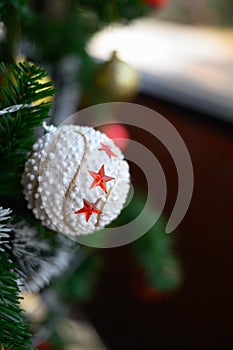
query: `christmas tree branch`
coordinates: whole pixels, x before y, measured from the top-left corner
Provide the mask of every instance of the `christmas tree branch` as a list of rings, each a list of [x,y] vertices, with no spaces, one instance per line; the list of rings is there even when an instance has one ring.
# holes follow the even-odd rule
[[[0,224],[0,345],[4,346],[5,349],[9,348],[12,350],[25,350],[34,349],[31,345],[31,336],[28,325],[23,322],[23,312],[19,304],[19,287],[17,283],[17,276],[12,271],[15,266],[13,264],[5,250],[5,245],[10,237],[11,230],[4,224]],[[9,218],[10,211],[0,208],[0,222],[5,221]]]
[[[17,214],[19,214],[23,207],[26,211],[26,206],[22,193],[21,180],[27,153],[31,151],[33,143],[35,142],[35,128],[41,125],[43,121],[47,118],[51,103],[43,99],[53,96],[54,91],[52,82],[43,82],[43,79],[48,77],[46,72],[40,67],[27,62],[6,66],[4,63],[0,64],[0,79],[1,83],[0,96],[0,201],[17,209]],[[0,343],[5,349],[18,350],[25,350],[32,349],[31,344],[31,336],[29,330],[29,326],[24,323],[22,311],[19,305],[19,288],[18,284],[19,278],[15,273],[17,270],[13,253],[9,248],[14,240],[15,233],[4,225],[0,225],[0,326]],[[0,209],[0,219],[7,220],[9,212]]]
[[[0,90],[0,171],[1,175],[0,182],[0,197],[3,196],[10,198],[21,198],[21,187],[20,183],[27,153],[31,150],[32,146],[35,141],[35,127],[40,126],[44,120],[48,117],[48,113],[51,106],[51,102],[44,102],[44,99],[51,97],[54,93],[53,85],[51,81],[43,82],[48,76],[46,72],[40,67],[27,62],[16,64],[6,66],[4,63],[0,64],[0,76],[2,84]],[[8,202],[7,205],[13,204]]]

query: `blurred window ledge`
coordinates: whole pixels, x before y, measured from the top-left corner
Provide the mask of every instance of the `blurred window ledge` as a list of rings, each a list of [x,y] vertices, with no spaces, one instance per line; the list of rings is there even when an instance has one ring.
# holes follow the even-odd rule
[[[127,26],[117,25],[111,26],[96,34],[88,44],[88,52],[98,60],[108,60],[113,50],[117,50],[121,58],[137,69],[141,77],[141,90],[153,96],[161,97],[210,114],[233,122],[233,30],[210,27],[203,27],[179,24],[163,21],[159,21],[151,17],[138,20]]]

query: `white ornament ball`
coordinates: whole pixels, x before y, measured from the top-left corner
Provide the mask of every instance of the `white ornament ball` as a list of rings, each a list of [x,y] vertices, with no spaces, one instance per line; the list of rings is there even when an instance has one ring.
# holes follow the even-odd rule
[[[78,235],[91,233],[102,228],[114,220],[120,213],[126,200],[130,185],[129,166],[119,148],[104,134],[90,127],[71,125],[64,125],[51,132],[46,134],[35,143],[26,163],[22,182],[24,186],[24,194],[28,204],[28,208],[32,209],[35,217],[41,220],[42,224],[53,230],[58,231],[74,239]]]

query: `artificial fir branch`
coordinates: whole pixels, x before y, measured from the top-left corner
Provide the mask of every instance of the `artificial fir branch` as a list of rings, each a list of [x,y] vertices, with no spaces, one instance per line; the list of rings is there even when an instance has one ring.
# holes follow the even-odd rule
[[[15,266],[9,258],[9,256],[5,250],[5,245],[8,240],[9,236],[11,230],[4,224],[0,224],[0,274],[1,278],[0,279],[0,345],[4,346],[5,349],[9,348],[12,350],[25,350],[34,349],[31,345],[31,336],[28,325],[23,322],[23,312],[19,305],[19,287],[17,283],[17,276],[12,272]],[[6,221],[9,217],[10,211],[0,208],[0,221]]]
[[[13,271],[18,277],[18,281],[22,286],[21,290],[33,292],[38,292],[50,283],[51,279],[64,272],[75,257],[75,253],[79,250],[80,246],[64,236],[53,232],[41,225],[39,226],[37,221],[33,222],[34,225],[29,224],[29,222],[16,220],[15,224],[10,222],[9,226],[12,230],[12,234],[9,241],[5,246],[6,250],[9,254],[12,261],[17,263]]]
[[[27,62],[16,64],[16,63],[6,66],[4,63],[0,64],[0,76],[1,80],[0,97],[0,109],[3,111],[0,117],[0,196],[14,199],[7,203],[7,205],[15,206],[15,198],[22,199],[22,192],[20,182],[26,158],[26,154],[30,151],[35,140],[35,127],[40,126],[44,120],[48,117],[48,113],[51,106],[50,102],[43,102],[44,99],[53,95],[55,91],[52,82],[42,82],[42,79],[48,77],[47,73],[40,67]],[[14,112],[6,112],[6,108],[14,106],[20,106],[20,108]]]
[[[21,180],[27,153],[31,151],[32,146],[35,141],[35,127],[40,126],[47,117],[51,104],[41,99],[54,95],[54,91],[52,82],[43,83],[42,79],[47,77],[47,73],[40,67],[27,62],[6,66],[4,63],[0,64],[0,78],[1,82],[0,95],[0,175],[0,198],[2,203],[9,204],[20,212],[22,208],[26,207],[22,193]],[[19,289],[18,282],[20,277],[14,273],[22,271],[22,266],[17,266],[15,257],[19,251],[19,240],[13,231],[1,224],[0,231],[0,239],[1,243],[0,248],[0,288],[1,292],[0,305],[0,342],[5,349],[9,348],[12,350],[25,350],[32,349],[31,345],[31,336],[29,332],[29,327],[23,323],[22,310],[20,309],[18,297]],[[3,217],[8,214],[6,211],[1,211]],[[27,258],[31,253],[28,251]],[[33,263],[35,259],[33,256]]]

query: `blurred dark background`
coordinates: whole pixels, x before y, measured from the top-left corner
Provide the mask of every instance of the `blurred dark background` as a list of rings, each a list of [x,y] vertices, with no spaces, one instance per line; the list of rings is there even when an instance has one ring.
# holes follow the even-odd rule
[[[87,311],[90,318],[110,349],[168,349],[172,347],[176,349],[231,349],[233,345],[231,316],[233,310],[232,291],[233,293],[232,272],[233,261],[232,252],[232,234],[231,221],[232,213],[231,196],[233,189],[233,169],[232,162],[233,152],[232,125],[171,103],[141,94],[135,101],[156,110],[168,119],[177,129],[184,140],[189,150],[193,164],[195,177],[195,185],[191,205],[176,234],[176,251],[181,260],[184,276],[183,286],[173,294],[152,299],[148,297],[142,299],[135,295],[132,279],[135,273],[135,268],[132,264],[128,247],[117,248],[103,252],[106,262],[106,269],[92,301],[87,307]],[[147,144],[161,161],[166,174],[169,192],[166,212],[168,216],[173,205],[177,186],[177,181],[174,167],[169,156],[161,145],[148,135],[141,135]],[[137,181],[140,187],[141,181],[140,176]],[[137,138],[136,134],[131,130],[133,136]],[[138,284],[140,279],[138,274]]]

